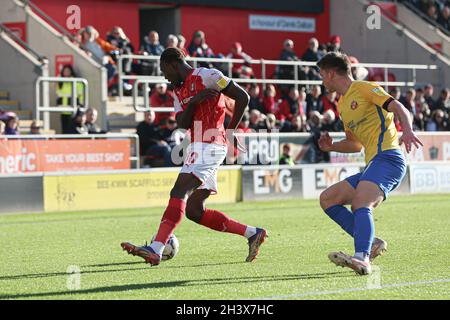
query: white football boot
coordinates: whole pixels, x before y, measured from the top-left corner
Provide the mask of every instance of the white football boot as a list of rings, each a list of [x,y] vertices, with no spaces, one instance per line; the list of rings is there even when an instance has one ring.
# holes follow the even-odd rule
[[[366,262],[353,257],[342,252],[333,252],[328,255],[328,256],[331,262],[332,262],[338,266],[351,268],[352,269],[357,273],[360,275],[367,275],[371,273],[371,266],[370,262]]]

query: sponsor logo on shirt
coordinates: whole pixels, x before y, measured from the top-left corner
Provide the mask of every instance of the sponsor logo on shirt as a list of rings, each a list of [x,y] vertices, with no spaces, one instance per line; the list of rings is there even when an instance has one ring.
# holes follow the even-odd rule
[[[217,81],[217,86],[218,84],[219,88],[224,89],[227,85],[228,84],[225,78],[223,77],[221,77],[221,79]]]
[[[350,106],[352,110],[354,110],[358,108],[358,104],[357,101],[352,101],[351,104],[351,106]]]

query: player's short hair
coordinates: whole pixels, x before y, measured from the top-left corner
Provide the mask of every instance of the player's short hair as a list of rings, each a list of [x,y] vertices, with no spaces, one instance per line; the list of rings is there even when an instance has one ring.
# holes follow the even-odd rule
[[[170,64],[176,62],[180,63],[184,62],[185,56],[184,52],[181,49],[177,48],[170,47],[170,48],[165,49],[163,53],[161,54],[160,61],[161,63]]]
[[[347,74],[351,74],[351,63],[347,55],[339,52],[330,52],[325,55],[317,64],[318,68],[325,70],[334,69],[339,74],[343,75]]]

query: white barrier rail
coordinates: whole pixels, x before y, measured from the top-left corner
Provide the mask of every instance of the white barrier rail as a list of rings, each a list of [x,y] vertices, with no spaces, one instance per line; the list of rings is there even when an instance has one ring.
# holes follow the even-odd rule
[[[88,82],[85,78],[65,77],[39,77],[36,81],[35,85],[36,107],[35,105],[36,119],[40,121],[40,112],[44,112],[44,129],[49,131],[50,125],[49,112],[72,112],[74,115],[76,112],[78,107],[77,102],[77,89],[76,84],[80,82],[83,86],[84,108],[85,109],[89,108]],[[50,105],[50,88],[47,84],[51,82],[58,83],[70,82],[72,86],[71,89],[71,102],[72,102],[70,107],[54,106]],[[41,106],[41,90],[43,90],[42,95],[43,99],[43,103]],[[41,84],[43,85],[41,89]]]

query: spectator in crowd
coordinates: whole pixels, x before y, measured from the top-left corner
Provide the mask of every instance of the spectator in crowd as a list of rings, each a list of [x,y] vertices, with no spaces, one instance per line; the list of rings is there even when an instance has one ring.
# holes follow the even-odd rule
[[[450,89],[448,88],[444,88],[441,92],[441,94],[437,101],[436,100],[435,106],[433,111],[438,109],[444,111],[445,113],[450,114]]]
[[[164,50],[164,47],[160,44],[159,39],[159,33],[153,30],[148,33],[148,35],[144,39],[140,51],[147,55],[154,56],[160,56]],[[145,75],[156,76],[160,75],[158,60],[142,60],[140,64],[140,69],[139,73]]]
[[[414,89],[410,88],[411,89],[408,89],[404,97],[401,97],[400,101],[412,115],[416,114],[416,105],[415,100],[416,92]]]
[[[282,151],[283,149],[282,154],[279,160],[279,164],[282,165],[295,165],[294,159],[292,158],[291,153],[291,147],[289,143],[283,144]]]
[[[163,159],[165,166],[172,166],[171,153],[171,148],[167,142],[163,140],[160,132],[160,128],[154,123],[155,117],[155,112],[151,110],[144,113],[144,121],[140,122],[137,127],[137,133],[139,137],[140,145],[140,149],[141,155],[155,157],[159,157]]]
[[[263,99],[263,103],[264,113],[273,113],[276,111],[277,105],[275,98],[276,94],[276,90],[274,85],[270,84],[268,84],[264,92]]]
[[[245,61],[244,64],[238,63],[234,63],[232,66],[232,78],[251,78],[254,76],[252,67],[251,66],[251,62],[252,58],[247,54],[243,51],[241,43],[236,42],[232,44],[230,51],[231,51],[227,56],[227,58],[232,59],[242,59]]]
[[[364,67],[360,66],[353,66],[351,69],[352,75],[355,80],[362,80],[366,79],[369,73],[368,69]],[[359,64],[359,60],[355,57],[354,56],[350,56],[348,57],[352,65],[357,64]]]
[[[306,113],[308,120],[311,116],[311,112],[317,111],[321,115],[324,111],[324,106],[321,97],[321,86],[319,85],[313,85],[311,89],[311,93],[308,94],[306,98],[307,108],[307,115]]]
[[[286,121],[284,122],[282,127],[279,132],[292,132],[301,133],[310,132],[309,127],[306,122],[302,116],[296,116],[291,118],[291,121]]]
[[[294,42],[290,39],[286,39],[283,44],[283,48],[281,52],[279,60],[286,61],[297,61],[299,60],[294,50]],[[286,65],[281,65],[277,67],[277,75],[279,79],[288,79],[290,80],[295,79],[295,75],[294,66]],[[278,86],[282,92],[286,94],[292,85],[286,85],[282,84]]]
[[[193,57],[212,58],[214,57],[214,53],[212,49],[207,45],[204,32],[200,30],[196,30],[198,31],[195,31],[192,37],[191,42],[188,48],[188,51],[189,55]],[[212,67],[212,63],[202,62],[198,66],[205,67]]]
[[[330,52],[341,52],[341,40],[340,36],[337,35],[333,35],[330,40],[330,41],[327,46],[327,51]]]
[[[416,91],[415,105],[416,107],[416,113],[414,116],[414,122],[413,122],[415,131],[416,130],[423,131],[426,129],[426,124],[431,116],[431,112],[425,100],[424,96],[424,92],[423,88],[418,88]]]
[[[292,87],[289,92],[288,96],[281,102],[276,113],[278,119],[282,121],[286,120],[290,121],[293,117],[298,116],[305,117],[304,111],[304,107],[305,101],[301,102],[300,99],[300,95],[299,90],[294,87]]]
[[[303,146],[304,146],[301,152],[296,158],[297,161],[301,159],[303,163],[313,163],[328,162],[330,161],[330,157],[328,152],[323,152],[318,145],[318,141],[320,138],[322,130],[322,126],[323,116],[317,111],[313,111],[310,118],[308,122],[309,124],[311,135],[304,143]]]
[[[189,56],[189,54],[186,48],[185,49],[186,40],[184,36],[180,34],[176,37],[178,38],[178,43],[177,47],[183,51],[186,56]]]
[[[178,40],[177,36],[173,35],[174,34],[169,34],[167,38],[166,44],[166,48],[177,48],[179,40]]]
[[[432,84],[427,84],[424,89],[424,97],[425,101],[428,105],[431,111],[435,109],[435,102],[433,98],[434,88]]]
[[[57,105],[64,107],[72,107],[72,82],[58,82],[56,91],[57,101]],[[65,134],[70,133],[72,125],[72,120],[73,112],[61,112],[60,118],[61,122],[62,133]],[[83,84],[79,82],[77,82],[75,87],[76,91],[75,95],[77,99],[76,106],[80,107],[84,105]],[[61,70],[60,76],[65,78],[78,77],[71,65],[64,65]]]
[[[439,24],[447,30],[450,30],[450,8],[447,4],[442,10],[438,16],[437,21]],[[449,4],[450,6],[450,3]]]
[[[251,110],[255,109],[260,111],[261,112],[265,112],[262,100],[260,96],[260,88],[257,84],[253,84],[250,86],[249,93],[250,98],[248,106],[250,110]]]
[[[332,132],[337,132],[341,131],[338,125],[338,120],[336,117],[332,109],[325,111],[323,115],[323,122],[321,130],[323,131]]]
[[[88,134],[88,129],[86,125],[86,113],[80,108],[79,108],[76,113],[72,120],[68,133],[71,134]]]
[[[90,54],[95,61],[106,68],[107,72],[108,80],[112,79],[116,73],[116,69],[115,64],[110,54],[115,51],[118,51],[118,48],[114,46],[107,41],[101,38],[97,30],[92,26],[87,26],[82,32],[82,48]]]
[[[264,118],[265,125],[265,129],[269,131],[267,132],[272,132],[276,130],[278,130],[277,119],[275,115],[271,113],[269,113],[268,115],[267,113],[265,120]]]
[[[7,119],[5,125],[5,131],[4,129],[5,135],[19,135],[19,128],[18,130],[19,121],[18,117],[15,115],[10,115]]]
[[[169,116],[163,120],[159,126],[160,127],[160,131],[161,139],[167,143],[171,149],[172,149],[176,146],[182,142],[182,135],[176,135],[175,132],[177,129],[177,123],[175,117],[176,116]]]
[[[254,109],[250,111],[249,124],[249,128],[257,132],[261,130],[265,130],[268,128],[267,127],[263,118],[260,111]]]
[[[153,90],[150,99],[150,103],[152,107],[160,107],[173,108],[174,104],[174,100],[172,95],[170,91],[168,91],[166,83],[160,83],[155,86],[155,90]],[[155,124],[159,125],[161,121],[170,117],[174,117],[176,112],[156,112]]]
[[[98,134],[105,133],[97,124],[98,112],[95,108],[91,107],[89,107],[86,111],[86,125],[89,134]]]
[[[143,42],[141,46],[141,51],[145,51],[148,55],[155,56],[160,56],[164,50],[164,47],[160,44],[159,39],[159,33],[153,30],[149,32],[148,36],[145,37]]]
[[[426,13],[428,18],[434,21],[436,21],[438,17],[437,9],[434,3],[430,2],[428,5]]]
[[[445,114],[443,110],[438,109],[434,111],[433,110],[431,117],[426,126],[426,131],[447,131],[450,129],[448,123],[448,119],[445,118]]]
[[[36,120],[35,120],[33,121],[32,121],[30,125],[30,129],[29,134],[32,135],[40,135],[41,133],[41,127],[38,125]]]
[[[111,32],[107,34],[106,40],[112,45],[118,49],[118,53],[125,55],[133,54],[134,48],[130,40],[126,35],[121,27],[117,26],[114,26]],[[122,71],[127,74],[130,74],[133,70],[133,64],[132,59],[122,59]],[[126,89],[131,91],[132,87],[127,83]]]
[[[335,114],[335,119],[338,119],[340,115],[339,116],[339,112],[337,108],[337,101],[338,103],[337,97],[337,93],[335,92],[328,92],[324,95],[322,95],[322,101],[324,108],[324,112],[326,112],[330,110]]]
[[[397,87],[395,87],[393,88],[389,91],[389,93],[395,100],[400,100],[401,98],[401,92],[399,88]]]
[[[315,62],[319,61],[322,56],[322,54],[319,50],[319,43],[317,39],[315,38],[311,38],[308,43],[308,47],[306,51],[303,55],[301,59],[301,60],[309,62]],[[317,67],[309,67],[307,66],[302,68],[303,72],[308,80],[316,80],[320,79],[319,71]]]

